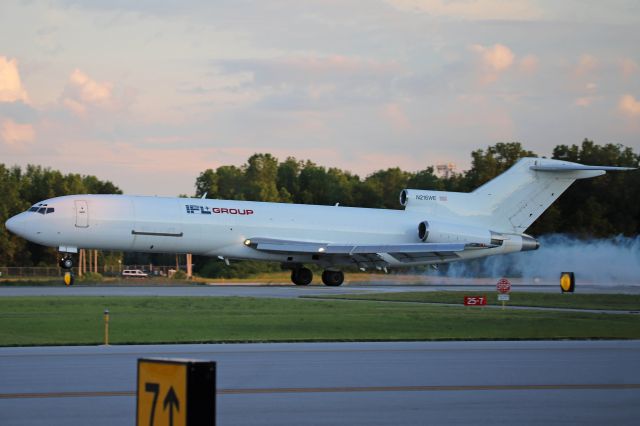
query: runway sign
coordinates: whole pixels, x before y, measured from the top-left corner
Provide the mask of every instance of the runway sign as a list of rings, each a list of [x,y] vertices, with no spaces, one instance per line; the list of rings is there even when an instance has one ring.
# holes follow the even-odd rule
[[[482,306],[487,304],[486,298],[483,294],[483,296],[464,296],[464,305],[467,306]]]
[[[215,425],[216,367],[215,362],[175,359],[142,359],[138,359],[137,406],[136,425],[141,426],[174,426]]]
[[[563,293],[568,292],[574,292],[575,284],[575,277],[573,272],[563,272],[561,273],[560,282],[560,286]]]
[[[502,294],[506,294],[510,292],[511,288],[511,284],[509,280],[505,278],[501,278],[497,283],[496,287],[498,292]]]

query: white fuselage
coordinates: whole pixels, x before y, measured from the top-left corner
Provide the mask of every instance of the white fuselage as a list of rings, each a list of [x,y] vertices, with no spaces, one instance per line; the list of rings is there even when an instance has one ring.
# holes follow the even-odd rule
[[[633,170],[629,167],[591,166],[552,159],[522,158],[505,172],[470,193],[404,189],[399,200],[406,210],[394,210],[205,199],[126,196],[122,195],[78,195],[59,197],[41,202],[6,222],[7,229],[29,241],[58,248],[60,252],[75,253],[79,248],[150,252],[187,253],[228,258],[277,261],[292,269],[292,282],[302,285],[311,283],[311,271],[300,266],[308,262],[324,266],[323,281],[328,285],[341,285],[344,276],[327,272],[344,265],[380,268],[449,262],[520,251],[535,250],[540,245],[533,237],[522,234],[575,180],[596,177],[608,171]]]
[[[424,213],[412,211],[256,202],[206,199],[151,197],[116,195],[75,195],[55,198],[41,202],[54,211],[44,214],[35,211],[21,213],[8,221],[7,226],[11,231],[35,243],[58,248],[62,251],[73,252],[80,248],[129,251],[183,253],[239,259],[267,260],[288,263],[317,263],[326,266],[335,265],[337,261],[319,255],[270,253],[258,251],[244,244],[245,240],[255,237],[317,242],[359,244],[394,244],[419,243],[417,225],[428,218]],[[523,239],[513,234],[501,246],[483,250],[466,250],[458,255],[460,259],[465,259],[521,251]],[[391,266],[439,263],[443,261],[398,262],[390,257],[386,261]]]

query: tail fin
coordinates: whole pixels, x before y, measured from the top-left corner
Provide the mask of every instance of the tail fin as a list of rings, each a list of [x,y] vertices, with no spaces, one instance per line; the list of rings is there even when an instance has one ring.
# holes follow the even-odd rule
[[[463,193],[405,190],[401,196],[407,209],[414,210],[421,210],[433,216],[446,220],[451,217],[477,225],[485,225],[491,230],[503,232],[523,233],[575,180],[599,176],[610,170],[632,170],[634,168],[601,166],[589,166],[558,160],[534,158],[522,158],[508,170],[470,193]],[[434,201],[429,205],[425,200]]]

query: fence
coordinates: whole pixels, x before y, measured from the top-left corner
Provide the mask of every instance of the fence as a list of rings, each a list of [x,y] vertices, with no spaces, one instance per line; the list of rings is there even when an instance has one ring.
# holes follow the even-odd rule
[[[36,277],[62,277],[64,273],[63,269],[59,267],[0,267],[0,278],[13,278]],[[176,269],[176,265],[166,266],[148,265],[129,265],[115,266],[103,265],[98,267],[98,272],[104,276],[119,276],[124,269],[137,269],[142,270],[152,276],[170,276]],[[74,274],[78,275],[78,268],[74,266],[73,270]],[[180,270],[186,270],[186,265],[180,265]]]

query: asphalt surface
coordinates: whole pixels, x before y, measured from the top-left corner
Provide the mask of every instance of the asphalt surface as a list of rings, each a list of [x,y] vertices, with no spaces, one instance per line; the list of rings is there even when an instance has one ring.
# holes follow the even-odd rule
[[[25,296],[191,296],[196,297],[211,296],[215,297],[228,296],[281,298],[296,298],[304,295],[311,296],[318,296],[338,294],[352,294],[394,292],[438,291],[495,291],[495,284],[489,285],[435,285],[431,284],[421,285],[376,284],[374,283],[345,285],[340,287],[329,287],[322,285],[301,286],[289,285],[265,285],[257,284],[224,284],[173,286],[149,285],[96,285],[88,286],[76,285],[68,287],[60,286],[0,286],[0,297]],[[583,285],[576,289],[576,293],[609,293],[640,294],[640,285],[613,286],[607,285]],[[559,285],[512,285],[512,292],[526,291],[531,292],[547,292],[560,293]]]
[[[598,424],[635,425],[640,417],[640,341],[525,341],[521,342],[424,342],[195,345],[0,348],[0,425],[131,425],[135,423],[136,360],[141,357],[175,357],[217,361],[218,370],[217,420],[220,425],[331,425],[499,424]]]
[[[324,296],[393,292],[421,292],[449,290],[476,292],[494,292],[496,287],[483,285],[465,286],[403,285],[387,285],[383,286],[367,285],[356,285],[340,287],[314,286],[303,287],[290,285],[275,285],[245,284],[241,285],[225,284],[223,285],[181,286],[92,286],[54,287],[50,286],[28,287],[21,286],[13,287],[0,287],[0,297],[77,296],[117,296],[140,297],[144,296],[173,297],[243,297],[266,298],[297,298],[304,296],[320,299]],[[534,307],[487,305],[486,309],[498,309],[579,312],[614,314],[640,314],[640,311],[606,310]],[[545,292],[559,292],[556,286],[542,285],[544,286],[519,286],[514,292],[522,291]],[[617,293],[620,291],[605,291],[598,285],[583,289],[582,293]],[[625,294],[634,294],[635,286],[625,287]],[[451,304],[432,303],[439,306],[460,306]],[[411,302],[389,302],[393,303],[413,303]]]
[[[135,423],[136,360],[141,357],[174,357],[213,360],[218,363],[218,425],[425,424],[567,424],[637,424],[640,412],[640,341],[534,342],[456,342],[265,344],[0,348],[0,425],[126,425]],[[27,296],[231,296],[291,298],[307,295],[355,294],[373,292],[455,290],[494,291],[494,285],[396,285],[368,283],[340,287],[276,285],[138,286],[0,287],[0,297]],[[611,292],[638,293],[639,286],[595,286],[580,286],[580,292]],[[545,285],[529,286],[513,286],[513,291],[559,291],[557,286]]]

